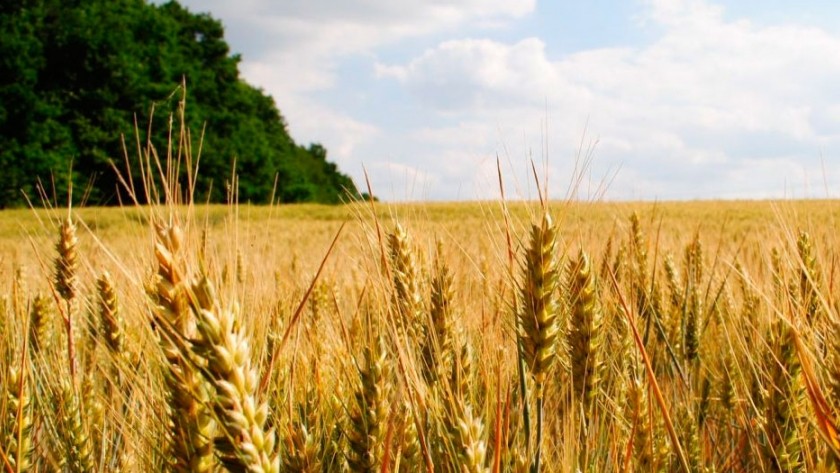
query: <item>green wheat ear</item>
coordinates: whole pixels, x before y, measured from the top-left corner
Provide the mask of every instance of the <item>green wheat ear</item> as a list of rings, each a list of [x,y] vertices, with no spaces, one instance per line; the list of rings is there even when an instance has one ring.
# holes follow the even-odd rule
[[[558,339],[560,333],[559,314],[559,272],[556,253],[557,239],[557,231],[549,215],[545,212],[539,225],[532,225],[530,243],[525,255],[524,266],[524,275],[519,290],[519,305],[517,313],[517,324],[519,340],[520,363],[525,365],[535,381],[536,407],[536,432],[535,447],[532,458],[532,472],[539,473],[541,463],[545,381],[549,370],[556,360]],[[524,385],[524,372],[519,382]],[[523,413],[524,420],[529,418]]]
[[[11,366],[8,370],[5,409],[7,425],[11,428],[6,432],[6,441],[5,450],[9,464],[14,469],[11,471],[28,471],[32,466],[32,458],[34,449],[33,436],[33,408],[30,382],[26,375],[16,366]]]
[[[596,292],[596,284],[590,260],[587,254],[581,249],[577,260],[570,264],[571,271],[569,289],[572,310],[569,326],[569,339],[572,373],[572,382],[575,394],[580,401],[585,419],[591,409],[600,378],[602,362],[600,353],[602,338],[602,316]]]
[[[347,462],[351,472],[371,472],[378,471],[381,464],[384,439],[388,427],[389,405],[391,398],[391,385],[390,366],[387,359],[383,340],[380,336],[368,346],[364,347],[362,359],[358,363],[358,372],[360,385],[355,393],[349,412],[349,427],[347,433]]]
[[[799,358],[796,352],[793,328],[785,320],[775,320],[771,329],[771,351],[767,355],[767,364],[769,368],[769,379],[766,379],[763,388],[766,409],[765,430],[768,440],[765,454],[772,468],[781,471],[802,471],[803,465],[802,439],[799,432],[799,426],[804,420],[801,412],[805,397],[805,389],[801,375],[802,369]]]
[[[548,371],[556,359],[556,347],[559,334],[559,310],[558,291],[559,273],[556,255],[556,246],[557,230],[548,214],[544,214],[540,224],[531,226],[530,243],[525,256],[524,265],[524,277],[519,289],[519,306],[517,316],[517,321],[521,355],[536,383],[538,397],[542,396],[542,391]]]
[[[72,385],[66,381],[62,381],[59,401],[63,407],[62,427],[66,435],[63,456],[61,460],[62,466],[70,471],[87,472],[96,471],[94,465],[94,451],[89,430],[84,420],[83,408],[78,394]]]
[[[813,323],[821,315],[822,309],[820,299],[821,284],[819,279],[820,275],[820,271],[816,256],[816,252],[813,246],[809,233],[802,231],[799,235],[797,242],[797,249],[801,260],[799,274],[799,301],[805,312],[806,319],[809,323]]]

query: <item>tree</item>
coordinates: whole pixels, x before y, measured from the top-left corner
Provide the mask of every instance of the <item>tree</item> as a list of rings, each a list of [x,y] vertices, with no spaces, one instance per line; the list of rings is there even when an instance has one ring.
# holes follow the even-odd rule
[[[150,130],[157,145],[168,143],[168,114],[179,111],[181,93],[173,93],[184,80],[188,90],[186,124],[196,138],[205,130],[197,188],[198,198],[221,202],[235,161],[241,201],[265,202],[270,198],[277,175],[278,195],[283,201],[339,202],[345,192],[358,194],[351,180],[326,160],[327,152],[319,143],[304,148],[291,139],[284,119],[272,98],[244,81],[238,72],[240,57],[230,52],[221,22],[204,13],[193,13],[174,1],[158,6],[142,0],[10,0],[0,5],[0,163],[6,172],[0,187],[0,206],[21,205],[24,193],[33,195],[38,179],[49,183],[53,174],[60,193],[70,169],[74,187],[86,189],[90,204],[113,204],[119,201],[120,184],[110,162],[123,162],[121,135],[133,136],[136,122],[145,133],[152,103],[157,110]]]

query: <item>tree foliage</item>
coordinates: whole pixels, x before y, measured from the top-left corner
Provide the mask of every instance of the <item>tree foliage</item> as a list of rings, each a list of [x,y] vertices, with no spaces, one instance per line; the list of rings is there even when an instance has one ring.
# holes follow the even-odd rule
[[[34,195],[36,182],[53,183],[56,193],[62,194],[70,175],[75,189],[84,188],[88,203],[111,204],[118,202],[121,188],[110,161],[123,162],[121,135],[133,136],[136,123],[145,132],[155,104],[152,132],[157,143],[166,143],[169,124],[165,117],[178,110],[181,93],[173,93],[184,80],[189,92],[186,122],[195,140],[203,134],[196,198],[223,201],[235,161],[240,201],[267,202],[271,197],[284,202],[302,201],[337,202],[347,192],[357,194],[352,181],[327,160],[326,148],[316,143],[307,147],[296,144],[290,136],[285,121],[272,98],[241,79],[238,68],[240,57],[230,52],[221,22],[204,13],[193,13],[174,1],[156,6],[144,0],[6,0],[0,3],[0,165],[4,171],[0,186],[0,207],[22,204],[24,194]]]

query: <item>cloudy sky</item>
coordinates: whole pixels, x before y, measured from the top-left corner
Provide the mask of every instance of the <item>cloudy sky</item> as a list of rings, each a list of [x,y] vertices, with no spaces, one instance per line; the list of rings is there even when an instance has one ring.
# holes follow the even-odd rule
[[[509,195],[534,198],[531,159],[554,199],[563,197],[574,180],[580,198],[591,198],[606,189],[604,199],[660,199],[799,197],[840,196],[840,2],[767,0],[595,0],[591,1],[483,0],[181,0],[193,11],[206,11],[223,21],[232,51],[241,54],[243,78],[273,95],[298,143],[322,142],[341,169],[363,186],[366,168],[376,194],[388,200],[497,198],[496,157],[500,159]]]

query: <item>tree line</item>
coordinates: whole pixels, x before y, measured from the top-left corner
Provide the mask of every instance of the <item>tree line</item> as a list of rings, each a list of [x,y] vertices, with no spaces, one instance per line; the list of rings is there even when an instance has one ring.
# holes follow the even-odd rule
[[[39,180],[60,195],[72,181],[77,198],[99,206],[118,203],[125,195],[111,163],[125,161],[121,134],[132,144],[136,124],[143,134],[148,130],[154,143],[166,145],[169,128],[168,114],[177,112],[182,96],[176,91],[183,80],[188,91],[185,122],[194,140],[203,135],[199,173],[195,182],[196,200],[224,201],[235,161],[240,201],[263,203],[272,199],[283,202],[335,202],[358,193],[352,181],[327,159],[327,151],[321,144],[299,145],[290,137],[286,121],[271,96],[242,80],[239,69],[240,55],[232,54],[221,22],[205,13],[193,13],[175,1],[157,5],[141,0],[6,0],[0,3],[0,167],[0,208],[24,204],[26,195],[35,196]],[[154,103],[152,126],[147,129]],[[138,166],[132,166],[131,173],[139,173]]]

